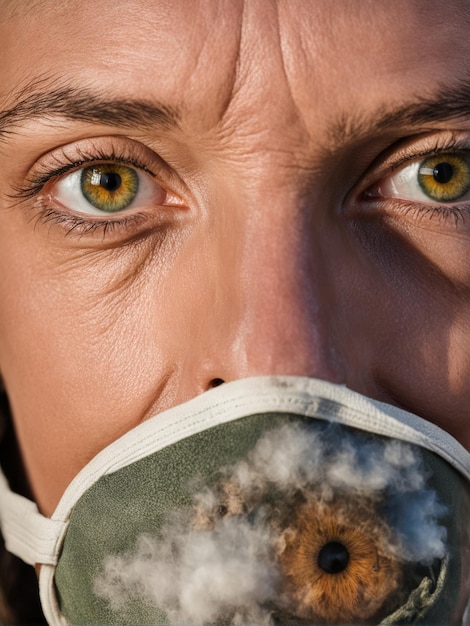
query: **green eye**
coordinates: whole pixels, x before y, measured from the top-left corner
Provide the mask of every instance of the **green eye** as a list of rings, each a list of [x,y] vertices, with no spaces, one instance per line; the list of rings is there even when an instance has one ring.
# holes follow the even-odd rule
[[[418,182],[423,192],[432,200],[448,202],[457,201],[470,191],[470,158],[459,154],[443,154],[431,156],[425,159],[419,168],[418,175]]]
[[[104,212],[112,213],[121,211],[125,209],[132,203],[138,192],[139,186],[139,180],[137,172],[133,169],[127,166],[119,164],[104,164],[85,168],[82,172],[80,180],[81,190],[84,196],[91,205],[97,209]]]

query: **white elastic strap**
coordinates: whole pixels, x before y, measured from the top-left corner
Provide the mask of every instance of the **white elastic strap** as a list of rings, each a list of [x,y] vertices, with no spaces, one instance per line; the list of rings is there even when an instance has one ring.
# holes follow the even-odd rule
[[[67,522],[50,519],[42,515],[35,504],[26,498],[12,492],[2,471],[0,469],[0,526],[7,550],[11,552],[30,565],[43,564],[53,565],[57,563],[60,541],[66,528]]]
[[[55,566],[45,565],[41,567],[39,579],[39,585],[41,604],[42,609],[48,625],[51,626],[68,626],[68,622],[62,614],[56,597],[54,581]]]
[[[285,412],[333,421],[380,435],[395,438],[418,445],[438,454],[470,480],[470,454],[452,437],[437,426],[413,414],[363,396],[343,386],[315,379],[291,376],[257,377],[226,383],[202,394],[185,403],[169,409],[138,425],[105,448],[80,471],[65,491],[53,515],[59,519],[68,519],[71,510],[81,496],[102,476],[116,471],[184,438],[191,436],[204,430],[249,415],[271,412]]]

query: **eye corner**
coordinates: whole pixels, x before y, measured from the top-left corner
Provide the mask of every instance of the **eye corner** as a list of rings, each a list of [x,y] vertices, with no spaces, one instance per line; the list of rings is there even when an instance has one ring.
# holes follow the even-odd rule
[[[381,185],[381,181],[379,181],[369,185],[369,186],[362,190],[359,194],[359,199],[365,201],[370,201],[385,197],[383,196]]]

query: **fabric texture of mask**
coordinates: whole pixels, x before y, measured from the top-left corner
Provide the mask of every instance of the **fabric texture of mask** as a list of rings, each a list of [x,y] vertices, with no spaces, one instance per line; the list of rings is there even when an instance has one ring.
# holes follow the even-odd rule
[[[452,438],[423,420],[326,382],[294,377],[251,379],[230,383],[147,421],[104,450],[73,481],[51,519],[56,520],[54,551],[41,570],[41,595],[49,623],[151,624],[418,623],[462,623],[470,587],[469,486],[469,455]]]

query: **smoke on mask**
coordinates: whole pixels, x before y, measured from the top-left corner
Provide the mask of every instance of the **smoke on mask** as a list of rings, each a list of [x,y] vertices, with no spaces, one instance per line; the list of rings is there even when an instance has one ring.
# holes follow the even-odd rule
[[[336,425],[318,428],[291,423],[264,434],[245,458],[232,467],[222,468],[217,482],[197,487],[191,511],[173,511],[159,538],[141,534],[132,553],[107,557],[102,573],[95,582],[95,593],[118,612],[133,598],[137,597],[165,612],[169,623],[203,624],[208,623],[240,624],[245,623],[268,624],[296,619],[332,623],[376,620],[397,608],[410,591],[410,571],[414,566],[422,570],[446,554],[446,531],[440,522],[445,512],[435,493],[426,483],[427,478],[419,452],[410,446],[394,440],[383,440],[348,431]]]

